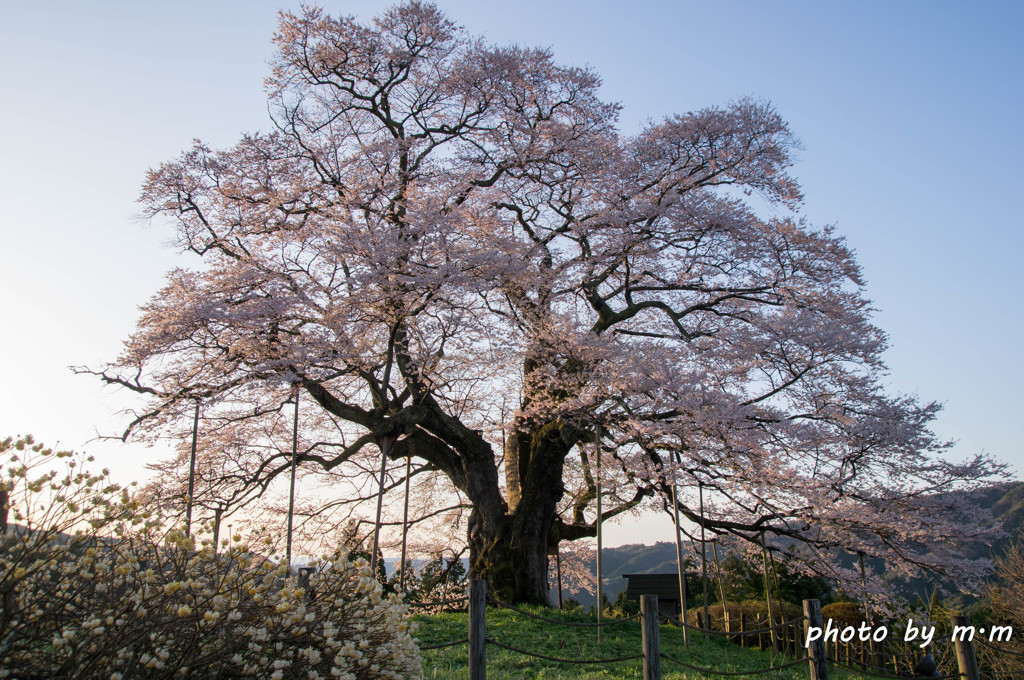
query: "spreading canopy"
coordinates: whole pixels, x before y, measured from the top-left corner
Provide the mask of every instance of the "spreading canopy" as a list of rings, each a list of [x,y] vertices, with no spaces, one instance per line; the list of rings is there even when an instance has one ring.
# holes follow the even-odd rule
[[[471,569],[517,599],[541,599],[548,544],[593,535],[595,441],[600,441],[607,488],[606,517],[668,496],[673,475],[683,488],[702,484],[714,501],[707,528],[756,540],[762,531],[799,540],[818,551],[836,547],[966,573],[945,542],[964,535],[969,512],[943,493],[979,482],[996,470],[987,459],[951,464],[928,426],[939,407],[883,391],[885,335],[872,324],[858,264],[840,236],[797,219],[801,190],[788,173],[797,141],[770,104],[752,99],[667,118],[628,136],[617,129],[618,106],[601,101],[596,73],[558,64],[548,50],[493,46],[468,36],[432,5],[407,1],[367,25],[312,9],[282,14],[268,90],[272,131],[246,135],[232,148],[218,152],[201,143],[149,173],[141,197],[148,215],[174,225],[177,246],[202,257],[201,267],[175,270],[148,306],[119,360],[96,372],[147,397],[130,433],[173,423],[199,398],[230,420],[257,420],[277,413],[293,385],[313,399],[333,428],[347,433],[346,445],[310,453],[307,460],[338,469],[386,440],[394,460],[413,456],[449,479],[473,510],[470,526]],[[695,506],[683,492],[680,510],[695,520]],[[260,472],[275,475],[288,467],[284,459]]]

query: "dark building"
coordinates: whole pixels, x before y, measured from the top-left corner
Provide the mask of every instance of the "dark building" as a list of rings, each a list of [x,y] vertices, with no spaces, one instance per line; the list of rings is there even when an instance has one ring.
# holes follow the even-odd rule
[[[639,600],[641,595],[648,594],[657,594],[659,615],[680,619],[680,605],[679,578],[678,573],[668,573],[664,574],[622,574],[627,580],[626,599]]]

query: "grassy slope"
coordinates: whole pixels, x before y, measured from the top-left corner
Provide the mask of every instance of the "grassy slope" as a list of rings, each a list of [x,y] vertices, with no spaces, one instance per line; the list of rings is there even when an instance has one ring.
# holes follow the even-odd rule
[[[567,627],[537,620],[512,611],[489,609],[487,615],[487,636],[508,645],[555,657],[573,659],[594,659],[635,655],[641,652],[640,621],[633,621],[604,629],[604,643],[598,645],[596,628]],[[594,666],[559,663],[530,657],[488,645],[488,680],[518,680],[522,678],[604,680],[611,678],[642,679],[642,659]],[[683,646],[682,630],[668,625],[660,627],[661,652],[693,665],[725,671],[760,669],[771,665],[771,653],[741,648],[718,637],[706,643],[701,636],[691,636],[691,649],[688,653]],[[468,615],[463,612],[416,617],[419,628],[416,634],[423,646],[467,638]],[[424,677],[430,680],[463,680],[468,676],[467,645],[423,652]],[[670,661],[662,659],[662,677],[666,680],[691,680],[723,677],[687,671]],[[803,664],[784,671],[747,677],[777,680],[805,679],[808,675],[807,666]],[[591,617],[567,614],[554,610],[529,608],[535,613],[566,622],[591,622]],[[776,662],[781,665],[793,660],[787,657]]]

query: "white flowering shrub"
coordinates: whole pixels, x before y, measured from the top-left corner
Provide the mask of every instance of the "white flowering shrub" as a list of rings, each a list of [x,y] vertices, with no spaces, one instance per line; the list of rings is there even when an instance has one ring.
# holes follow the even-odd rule
[[[0,677],[127,678],[332,678],[355,679],[420,677],[420,661],[404,606],[396,598],[385,598],[364,561],[349,561],[343,553],[324,559],[311,581],[312,594],[304,591],[282,566],[238,541],[218,554],[208,541],[198,546],[180,530],[163,530],[162,522],[132,500],[130,494],[109,482],[107,470],[96,476],[80,469],[85,460],[67,452],[53,452],[25,438],[0,442],[0,499],[6,532],[0,538]]]

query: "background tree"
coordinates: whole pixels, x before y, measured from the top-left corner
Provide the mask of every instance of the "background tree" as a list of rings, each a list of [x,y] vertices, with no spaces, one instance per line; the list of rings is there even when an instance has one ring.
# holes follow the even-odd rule
[[[617,105],[600,101],[596,73],[557,64],[547,50],[492,46],[468,36],[432,5],[408,1],[365,25],[314,9],[282,14],[268,89],[273,130],[245,135],[231,150],[215,151],[201,143],[148,174],[141,198],[148,214],[173,223],[178,247],[203,257],[201,269],[171,271],[118,360],[97,372],[105,380],[145,394],[148,405],[125,434],[158,430],[196,398],[215,397],[235,418],[258,419],[276,410],[293,385],[321,406],[324,419],[347,433],[346,445],[310,461],[356,474],[358,459],[382,445],[394,461],[415,455],[447,478],[472,510],[467,534],[471,576],[487,578],[504,600],[545,602],[548,545],[594,535],[595,457],[602,456],[607,520],[669,490],[669,452],[679,452],[679,482],[721,499],[705,520],[709,530],[755,541],[763,531],[803,542],[819,552],[840,546],[909,567],[945,569],[958,579],[971,574],[944,542],[967,532],[974,509],[934,493],[977,484],[998,470],[984,457],[957,464],[938,457],[947,447],[927,429],[939,406],[883,392],[885,334],[871,325],[859,268],[841,237],[795,218],[802,194],[788,171],[797,142],[777,113],[763,101],[744,100],[651,123],[632,136],[617,131]],[[680,513],[697,521],[694,503],[683,495]],[[261,473],[272,479],[286,467],[269,463]],[[809,569],[827,568],[811,551]]]
[[[979,652],[984,661],[997,671],[1008,674],[1019,674],[1024,667],[1024,646],[1019,633],[1024,629],[1024,545],[1018,540],[1009,546],[1003,555],[996,560],[995,581],[988,586],[983,601],[983,611],[971,614],[972,623],[983,626],[989,631],[993,625],[1010,626],[1014,633],[1008,641],[999,641],[995,648],[982,646]],[[1000,652],[1005,649],[1009,654]]]

